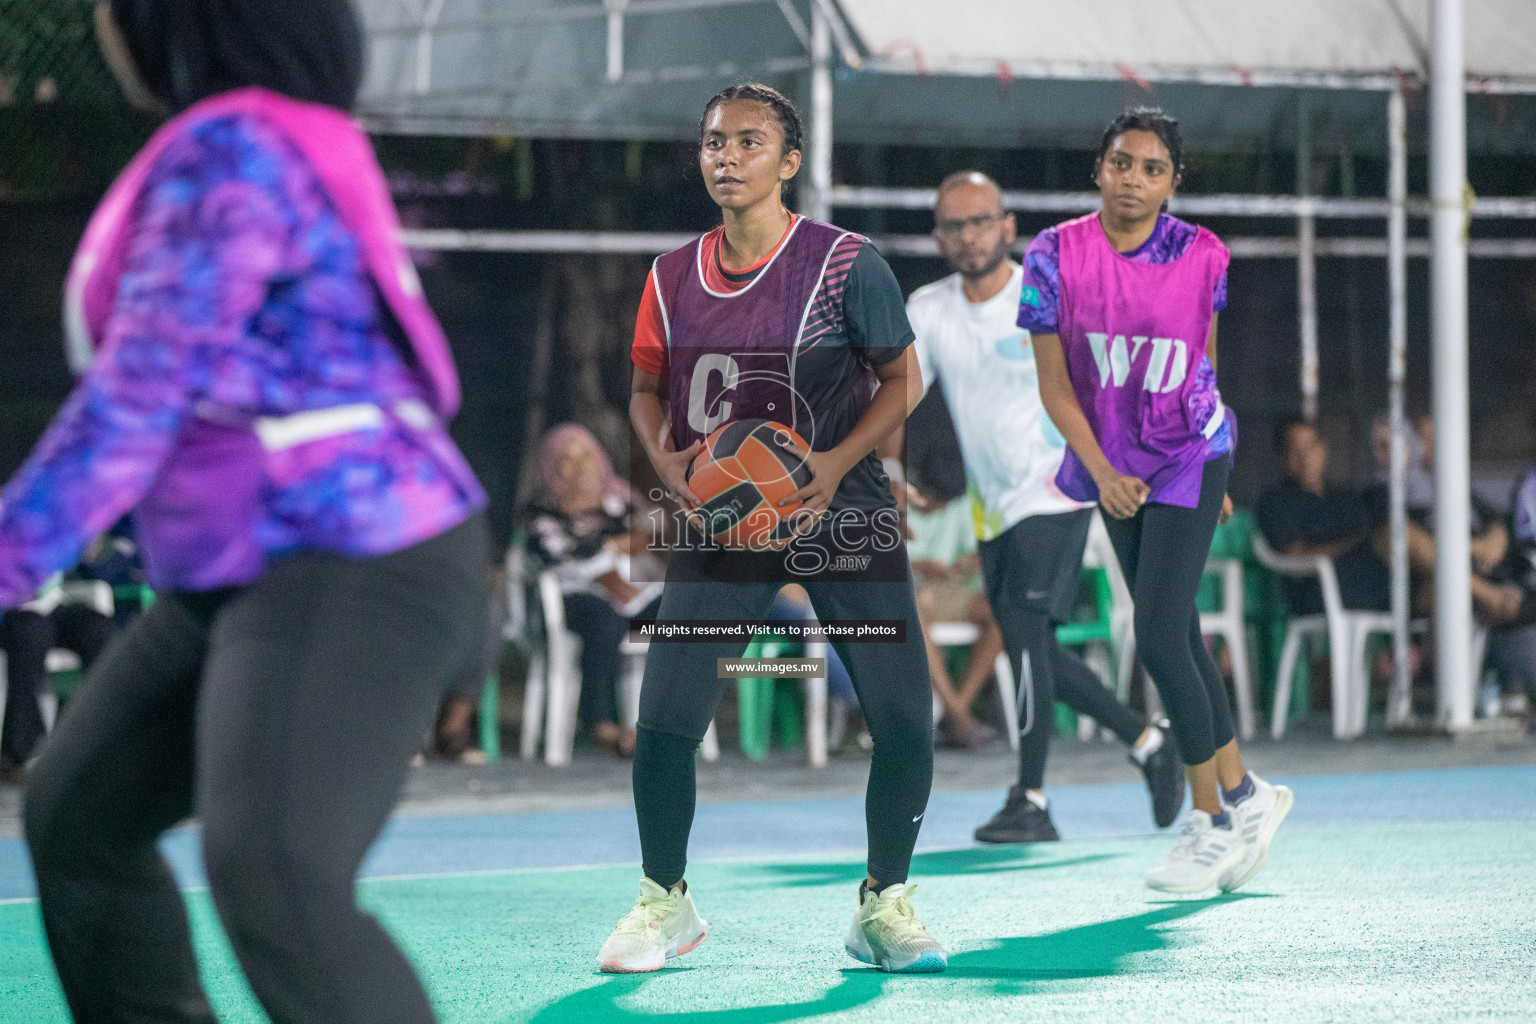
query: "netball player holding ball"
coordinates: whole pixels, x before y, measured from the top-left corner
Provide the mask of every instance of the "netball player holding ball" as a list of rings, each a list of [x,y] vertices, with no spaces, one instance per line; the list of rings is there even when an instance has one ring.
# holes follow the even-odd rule
[[[1043,231],[1028,248],[1018,324],[1032,333],[1042,402],[1070,446],[1056,480],[1063,494],[1081,501],[1098,501],[1134,600],[1138,652],[1158,688],[1184,759],[1193,805],[1172,852],[1146,877],[1150,887],[1171,892],[1237,889],[1262,869],[1272,837],[1292,805],[1292,793],[1247,771],[1237,746],[1226,691],[1202,640],[1195,598],[1215,528],[1231,512],[1226,492],[1236,426],[1216,389],[1217,313],[1225,304],[1228,250],[1212,233],[1162,212],[1181,180],[1181,139],[1177,123],[1156,110],[1135,109],[1114,120],[1104,135],[1094,174],[1102,197],[1102,210]]]
[[[907,872],[931,785],[932,765],[929,679],[914,595],[888,482],[873,449],[904,421],[918,395],[918,373],[902,294],[889,268],[865,238],[788,212],[782,190],[801,165],[799,116],[786,97],[766,86],[740,84],[710,99],[701,122],[699,161],[706,188],[723,213],[723,225],[655,262],[637,316],[631,420],[659,477],[688,511],[701,508],[688,474],[704,440],[725,424],[754,419],[780,422],[807,442],[808,451],[784,435],[806,484],[781,500],[786,510],[803,501],[802,539],[779,551],[697,551],[694,537],[671,555],[658,620],[760,620],[784,583],[801,583],[821,618],[902,620],[906,631],[902,642],[833,643],[851,675],[874,742],[866,805],[869,857],[846,947],[853,956],[889,971],[943,971],[946,955],[914,915]],[[702,942],[707,931],[683,876],[695,804],[695,751],[713,716],[725,681],[717,678],[717,658],[740,658],[747,642],[653,642],[643,684],[633,780],[644,867],[639,899],[600,950],[600,970],[619,973],[653,971]],[[834,559],[843,554],[870,557],[858,572],[838,568]],[[764,900],[764,915],[782,912]]]

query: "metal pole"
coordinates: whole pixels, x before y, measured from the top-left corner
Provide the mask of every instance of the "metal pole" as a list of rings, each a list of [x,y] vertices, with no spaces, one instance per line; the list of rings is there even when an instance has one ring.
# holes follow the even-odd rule
[[[658,254],[671,251],[698,237],[690,232],[565,231],[520,230],[402,229],[398,237],[407,248],[439,251],[573,253]],[[1228,236],[1224,239],[1234,259],[1296,259],[1295,239],[1287,236]],[[1385,237],[1349,236],[1317,240],[1318,258],[1386,259],[1389,254]],[[1536,260],[1536,238],[1474,239],[1469,244],[1469,258]],[[931,234],[883,234],[874,236],[875,244],[888,256],[938,257],[937,245]],[[1408,259],[1427,259],[1431,253],[1427,238],[1410,239],[1406,247]],[[1030,239],[1018,239],[1013,246],[1015,254],[1022,255]]]
[[[1407,446],[1404,404],[1407,334],[1407,151],[1405,98],[1398,89],[1388,95],[1389,168],[1388,193],[1390,208],[1388,221],[1389,321],[1389,398],[1391,441],[1389,494],[1392,637],[1394,672],[1388,699],[1387,728],[1407,723],[1412,716],[1409,652],[1409,574],[1406,525],[1406,472]]]
[[[427,7],[422,13],[416,40],[415,78],[414,87],[417,95],[425,95],[430,91],[433,55],[434,35],[444,7],[446,0],[429,0]]]
[[[811,123],[807,157],[809,184],[802,205],[802,212],[816,220],[829,221],[831,216],[833,87],[830,63],[832,48],[831,23],[821,4],[813,3],[811,10],[812,18]]]
[[[1223,194],[1183,195],[1171,198],[1168,211],[1179,216],[1295,218],[1309,211],[1318,219],[1385,219],[1390,209],[1386,198],[1299,197],[1290,195]],[[936,188],[851,186],[846,184],[833,187],[833,205],[852,208],[930,210],[936,198]],[[1004,208],[1016,212],[1091,212],[1103,204],[1099,192],[1040,192],[1004,191]],[[1528,197],[1475,197],[1470,210],[1473,218],[1536,220],[1536,200]],[[1427,199],[1409,199],[1408,216],[1428,218],[1432,209]],[[1337,235],[1319,243],[1336,244],[1341,240]]]
[[[1301,353],[1301,391],[1303,416],[1310,423],[1315,423],[1318,413],[1319,365],[1316,290],[1315,216],[1309,208],[1298,215],[1297,244],[1298,309]],[[1307,95],[1302,92],[1298,112],[1298,134],[1296,164],[1296,188],[1298,197],[1306,199],[1311,197],[1312,146]]]
[[[1464,16],[1464,0],[1435,0],[1431,101],[1432,378],[1435,422],[1436,530],[1436,665],[1440,719],[1452,730],[1472,724],[1476,681],[1472,664],[1472,618],[1469,557],[1470,477],[1467,320],[1468,316]]]
[[[607,16],[606,78],[608,82],[618,82],[624,77],[624,26],[625,10],[628,5],[628,0],[604,0]]]

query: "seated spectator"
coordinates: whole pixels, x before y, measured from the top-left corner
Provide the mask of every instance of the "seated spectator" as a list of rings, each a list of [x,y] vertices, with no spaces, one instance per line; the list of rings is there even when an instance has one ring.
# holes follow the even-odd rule
[[[1371,499],[1352,489],[1330,485],[1326,478],[1329,449],[1314,427],[1297,417],[1282,421],[1275,433],[1275,447],[1285,474],[1281,482],[1260,494],[1255,506],[1257,524],[1266,541],[1279,553],[1290,555],[1323,555],[1333,559],[1344,607],[1358,610],[1388,610],[1390,603],[1390,571],[1372,545],[1380,519]],[[1324,609],[1317,579],[1285,577],[1284,582],[1292,615],[1320,614]]]
[[[950,746],[978,750],[997,739],[997,730],[975,718],[970,707],[991,676],[996,655],[1002,651],[1002,639],[987,602],[981,579],[975,524],[958,444],[950,457],[938,446],[919,451],[914,461],[907,500],[908,552],[911,561],[919,616],[924,628],[932,685],[944,711],[940,726],[943,738]],[[973,648],[965,674],[957,684],[949,672],[944,653],[928,636],[934,622],[969,622],[977,626],[980,636]]]
[[[91,606],[70,601],[65,594],[62,577],[55,577],[33,601],[4,613],[0,620],[0,650],[6,655],[7,697],[0,732],[0,782],[19,784],[24,780],[25,764],[32,757],[46,730],[38,698],[47,683],[46,658],[50,649],[61,648],[75,652],[86,670],[90,668],[111,640],[114,630],[113,620]]]
[[[488,619],[484,645],[479,656],[466,663],[450,684],[441,703],[430,741],[415,763],[432,760],[463,764],[483,764],[487,756],[477,745],[472,729],[487,679],[498,671],[503,647],[503,634],[509,617],[505,569],[497,564],[488,569]]]
[[[1416,417],[1406,436],[1405,503],[1410,526],[1410,552],[1422,555],[1424,540],[1434,536],[1436,488],[1433,472],[1434,444],[1434,425],[1431,416]],[[1495,571],[1504,558],[1509,538],[1504,518],[1475,492],[1470,495],[1470,550],[1475,570],[1486,576]],[[1373,424],[1372,447],[1376,482],[1370,495],[1380,525],[1388,522],[1390,479],[1390,422],[1383,414]],[[1390,538],[1384,534],[1377,539],[1376,549],[1386,558]],[[1432,547],[1429,566],[1414,565],[1416,571],[1432,572]]]
[[[580,715],[581,725],[599,746],[626,758],[634,752],[635,732],[619,726],[617,694],[621,665],[620,644],[627,638],[630,617],[654,616],[660,585],[637,586],[629,581],[628,552],[643,548],[643,538],[635,538],[634,492],[617,474],[596,438],[584,427],[570,423],[551,429],[542,440],[538,454],[539,490],[527,512],[529,548],[558,579],[563,593],[566,627],[582,638]]]
[[[1501,713],[1516,716],[1527,715],[1536,696],[1536,466],[1528,468],[1517,483],[1512,496],[1506,522],[1507,547],[1501,562],[1487,575],[1474,574],[1472,582],[1473,605],[1490,628],[1489,659],[1499,676]]]

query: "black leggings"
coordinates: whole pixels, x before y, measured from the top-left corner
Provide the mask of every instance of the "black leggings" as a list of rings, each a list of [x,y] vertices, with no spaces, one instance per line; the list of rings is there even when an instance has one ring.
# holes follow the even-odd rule
[[[882,619],[906,621],[905,642],[832,643],[849,672],[874,743],[866,796],[869,874],[883,886],[905,881],[932,782],[931,688],[912,584],[910,579],[900,582],[848,582],[808,581],[805,586],[819,619]],[[741,657],[743,643],[661,642],[650,646],[641,695],[640,726],[633,769],[634,793],[646,877],[669,887],[683,877],[695,803],[695,750],[713,717],[727,680],[717,678],[717,659]],[[667,582],[657,619],[757,620],[764,618],[781,583]]]
[[[1106,527],[1135,603],[1134,627],[1138,654],[1157,687],[1187,766],[1210,761],[1217,749],[1234,739],[1231,710],[1223,682],[1203,642],[1195,600],[1224,498],[1231,464],[1229,454],[1205,461],[1197,508],[1186,508],[1149,501],[1130,519],[1118,520],[1105,515]]]
[[[75,652],[88,671],[110,641],[115,628],[112,619],[89,607],[78,605],[62,605],[48,615],[22,609],[6,611],[0,619],[0,649],[6,654],[7,694],[3,722],[0,726],[0,762],[21,763],[29,759],[46,729],[37,699],[46,681],[46,656],[51,648],[62,648]]]
[[[195,811],[200,817],[209,887],[221,921],[254,993],[275,1024],[426,1024],[434,1019],[422,986],[384,929],[355,903],[354,874],[397,799],[411,757],[429,728],[446,681],[479,653],[485,613],[485,528],[480,515],[442,535],[392,555],[364,558],[306,554],[278,562],[251,586],[210,594],[165,594],[106,650],[68,710],[27,783],[24,818],[47,936],[68,1003],[77,1024],[215,1021],[198,979],[183,900],[156,846],[158,835]]]

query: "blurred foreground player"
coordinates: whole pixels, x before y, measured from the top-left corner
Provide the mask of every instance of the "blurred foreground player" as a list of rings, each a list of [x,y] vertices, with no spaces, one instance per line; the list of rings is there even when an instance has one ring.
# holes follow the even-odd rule
[[[209,1022],[215,1018],[199,982],[183,900],[155,842],[163,830],[196,813],[212,899],[254,995],[281,1024],[426,1024],[434,1019],[420,982],[382,927],[355,904],[354,873],[391,809],[446,682],[479,652],[485,613],[483,492],[444,429],[460,398],[450,352],[397,236],[397,218],[369,144],[348,115],[362,75],[362,34],[348,0],[118,0],[97,9],[98,36],[129,93],[175,114],[120,176],[91,220],[67,279],[66,319],[80,383],[0,501],[0,607],[25,601],[48,574],[75,561],[88,540],[133,508],[156,602],[99,659],[29,778],[24,816],[48,941],[76,1022]]]
[[[1070,619],[1094,508],[1063,494],[1055,483],[1066,443],[1042,407],[1030,334],[1016,325],[1023,270],[1007,256],[1015,237],[1014,217],[1003,209],[1001,191],[993,180],[977,172],[959,172],[940,184],[934,212],[936,241],[954,273],[913,293],[908,303],[925,389],[938,379],[955,422],[972,494],[981,565],[989,600],[1017,681],[1020,774],[1002,809],[974,833],[979,842],[1024,843],[1059,839],[1042,789],[1056,699],[1112,730],[1129,748],[1151,791],[1155,823],[1161,828],[1173,823],[1184,800],[1184,777],[1172,737],[1115,698],[1076,654],[1057,645],[1056,627]]]
[[[1147,877],[1148,886],[1173,893],[1239,888],[1263,867],[1271,839],[1292,805],[1291,792],[1247,772],[1236,740],[1225,686],[1203,643],[1195,599],[1216,526],[1231,510],[1225,493],[1237,428],[1216,387],[1218,311],[1225,306],[1228,250],[1212,233],[1162,212],[1182,178],[1181,139],[1177,123],[1156,110],[1136,109],[1119,116],[1105,131],[1094,169],[1102,210],[1047,229],[1027,249],[1018,324],[1032,334],[1043,405],[1071,448],[1055,478],[1064,495],[1099,502],[1114,549],[1134,598],[1138,654],[1158,688],[1186,765],[1193,805],[1173,850]]]
[[[792,103],[761,84],[730,87],[708,101],[701,124],[699,163],[709,195],[722,209],[724,225],[654,262],[637,319],[630,418],[659,477],[687,509],[699,508],[685,473],[703,438],[729,420],[764,418],[784,422],[814,450],[792,449],[811,469],[812,481],[780,504],[804,500],[810,533],[780,552],[701,550],[692,537],[670,557],[658,619],[761,620],[784,584],[801,583],[822,619],[879,619],[905,622],[902,642],[832,643],[848,669],[874,743],[866,802],[869,864],[845,947],[852,956],[888,971],[943,971],[946,955],[914,915],[906,877],[933,778],[930,685],[914,593],[890,486],[873,449],[904,421],[915,402],[917,369],[901,292],[887,264],[863,237],[787,211],[782,189],[800,168],[800,121]],[[633,773],[644,872],[639,899],[598,953],[603,972],[653,971],[704,941],[706,928],[683,878],[695,804],[695,751],[714,715],[725,681],[717,677],[717,659],[741,657],[745,642],[652,642],[647,656]],[[837,569],[832,559],[858,558],[859,570]],[[781,912],[765,901],[763,914]]]

